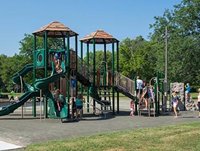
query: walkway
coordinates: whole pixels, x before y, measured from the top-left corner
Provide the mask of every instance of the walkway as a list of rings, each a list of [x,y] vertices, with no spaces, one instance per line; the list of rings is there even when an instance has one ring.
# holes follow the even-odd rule
[[[61,123],[59,119],[38,119],[25,116],[22,120],[21,116],[11,116],[11,115],[0,117],[0,141],[4,141],[10,143],[20,146],[25,146],[32,143],[37,143],[46,141],[51,140],[55,140],[67,138],[73,138],[82,136],[86,136],[101,133],[106,133],[114,131],[123,130],[142,128],[149,127],[154,127],[167,125],[171,125],[188,122],[200,121],[197,117],[198,112],[181,112],[180,117],[176,118],[172,116],[147,117],[141,116],[130,117],[128,109],[127,109],[129,105],[129,101],[124,101],[128,104],[119,106],[122,107],[126,107],[120,113],[120,114],[114,117],[107,119],[103,119],[98,116],[94,117],[90,117],[85,115],[84,119],[78,122],[73,122]]]

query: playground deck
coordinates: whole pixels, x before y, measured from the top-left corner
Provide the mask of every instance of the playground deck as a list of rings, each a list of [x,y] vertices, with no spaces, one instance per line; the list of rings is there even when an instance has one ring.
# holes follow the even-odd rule
[[[9,115],[0,117],[0,131],[1,135],[0,137],[0,141],[4,141],[10,143],[21,146],[25,146],[32,143],[37,143],[44,142],[50,140],[55,140],[85,136],[101,133],[105,133],[109,132],[122,130],[135,129],[149,127],[154,127],[167,125],[171,125],[188,122],[200,121],[197,117],[197,112],[186,111],[179,113],[181,114],[178,118],[174,118],[172,115],[155,117],[139,116],[129,117],[129,100],[120,100],[120,114],[115,116],[111,116],[110,118],[104,119],[98,116],[92,116],[89,114],[85,114],[82,121],[76,122],[69,122],[63,123],[58,119],[45,119],[33,118],[30,116],[24,116],[23,120],[20,116]]]

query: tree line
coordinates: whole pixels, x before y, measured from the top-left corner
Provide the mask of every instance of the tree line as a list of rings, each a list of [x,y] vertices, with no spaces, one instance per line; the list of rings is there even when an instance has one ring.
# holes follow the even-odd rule
[[[127,38],[123,39],[120,43],[119,50],[119,62],[120,72],[129,78],[133,78],[137,75],[140,75],[142,79],[148,81],[151,77],[156,76],[156,72],[164,73],[164,61],[165,41],[166,35],[168,40],[168,78],[169,82],[189,82],[196,89],[200,84],[200,14],[200,4],[199,0],[183,0],[180,4],[174,6],[173,10],[165,10],[162,16],[158,16],[154,17],[154,23],[150,24],[152,31],[149,35],[148,41],[141,36],[137,36],[135,39]],[[3,54],[0,55],[0,91],[11,91],[13,88],[12,76],[25,65],[33,62],[32,49],[33,51],[33,35],[25,34],[24,38],[20,42],[20,53],[10,57]],[[96,53],[96,62],[97,60],[96,68],[98,68],[103,57],[103,51],[99,49]],[[111,68],[112,58],[111,51],[107,51],[107,60],[108,68]],[[57,45],[61,44],[59,39],[55,40],[50,39],[49,42],[51,46]],[[42,39],[38,39],[38,47],[42,47]],[[31,74],[26,77],[31,82]],[[168,30],[168,35],[165,34],[166,26]],[[93,52],[90,52],[90,56],[92,56]],[[92,57],[90,57],[90,62],[92,62]],[[84,57],[85,61],[87,56]]]

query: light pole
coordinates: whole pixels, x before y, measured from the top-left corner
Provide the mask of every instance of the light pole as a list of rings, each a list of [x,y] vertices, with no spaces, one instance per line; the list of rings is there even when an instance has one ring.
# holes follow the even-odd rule
[[[165,56],[164,54],[165,58],[165,66],[164,64],[165,69],[164,84],[164,96],[163,107],[163,111],[166,111],[167,103],[166,104],[167,100],[167,89],[168,91],[167,86],[167,76],[168,72],[167,74],[168,64],[168,30],[166,25],[165,30]]]

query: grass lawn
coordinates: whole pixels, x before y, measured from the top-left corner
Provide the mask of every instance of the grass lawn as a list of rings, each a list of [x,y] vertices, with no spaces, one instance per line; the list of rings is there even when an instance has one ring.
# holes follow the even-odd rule
[[[87,137],[82,137],[74,139],[69,139],[57,141],[50,141],[45,143],[29,145],[26,149],[28,151],[196,151],[200,150],[200,122],[195,122],[191,123],[178,125],[153,128],[149,128],[117,132],[95,135]]]

